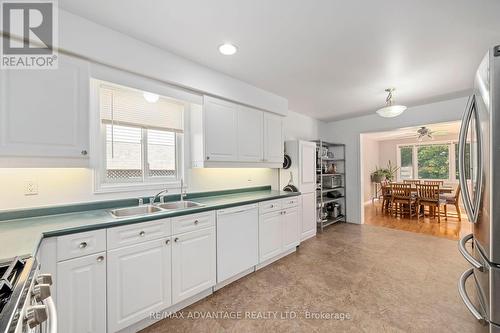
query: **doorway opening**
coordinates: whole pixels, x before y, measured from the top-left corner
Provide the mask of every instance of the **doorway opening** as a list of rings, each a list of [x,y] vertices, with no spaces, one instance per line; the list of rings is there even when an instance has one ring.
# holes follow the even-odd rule
[[[460,129],[460,121],[424,125],[404,128],[389,131],[368,133],[361,134],[360,141],[362,215],[362,223],[426,234],[457,240],[462,236],[472,231],[461,203],[458,175],[458,137]]]

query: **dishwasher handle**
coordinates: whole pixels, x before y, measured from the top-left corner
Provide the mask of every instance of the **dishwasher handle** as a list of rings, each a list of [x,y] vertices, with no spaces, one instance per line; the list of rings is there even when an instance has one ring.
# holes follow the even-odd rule
[[[231,208],[219,210],[217,212],[217,216],[222,216],[226,215],[233,214],[241,213],[257,209],[258,211],[258,205],[256,204],[250,204],[252,205],[239,206]]]

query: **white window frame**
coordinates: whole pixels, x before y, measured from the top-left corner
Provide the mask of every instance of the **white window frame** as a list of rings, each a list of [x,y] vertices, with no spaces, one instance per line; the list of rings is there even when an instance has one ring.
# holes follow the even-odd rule
[[[459,181],[455,176],[456,163],[455,160],[455,144],[458,142],[455,140],[444,140],[440,141],[433,141],[417,143],[397,144],[396,147],[397,167],[400,168],[401,166],[401,162],[400,147],[413,147],[413,153],[412,157],[413,167],[413,179],[426,180],[442,180],[448,183],[455,183]],[[422,179],[418,178],[418,153],[416,148],[420,146],[427,146],[430,145],[447,145],[448,147],[449,160],[448,171],[448,179]],[[396,177],[397,181],[402,181],[399,170]]]
[[[90,165],[93,170],[94,193],[106,193],[140,191],[149,191],[165,189],[180,190],[180,180],[184,180],[184,186],[189,186],[186,177],[186,166],[190,164],[188,159],[189,153],[189,105],[183,114],[184,134],[176,133],[176,159],[177,177],[174,181],[169,177],[163,181],[157,180],[149,182],[126,182],[114,183],[106,182],[103,171],[106,164],[106,143],[105,130],[101,120],[99,99],[100,93],[99,88],[102,81],[109,82],[124,86],[155,93],[159,95],[175,98],[189,103],[202,104],[202,96],[161,82],[101,65],[92,64],[91,68],[90,93]]]

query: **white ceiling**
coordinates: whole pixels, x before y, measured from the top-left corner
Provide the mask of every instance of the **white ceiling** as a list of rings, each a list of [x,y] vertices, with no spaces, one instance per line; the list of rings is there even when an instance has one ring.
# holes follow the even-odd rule
[[[345,118],[373,112],[384,104],[386,87],[396,87],[396,101],[411,106],[464,95],[470,90],[474,71],[488,47],[500,43],[500,0],[311,0],[166,0],[162,1],[146,0],[59,0],[60,7],[93,21],[215,69],[289,99],[291,110],[325,120]],[[217,46],[226,40],[237,44],[240,50],[234,57],[220,56]]]
[[[454,122],[449,122],[430,124],[412,127],[402,128],[390,131],[367,133],[362,135],[366,138],[377,141],[397,140],[404,139],[415,139],[417,142],[417,130],[424,126],[428,128],[432,132],[433,140],[425,139],[425,142],[429,141],[433,141],[446,140],[452,138],[458,139],[458,137],[460,130],[461,121],[456,121]]]

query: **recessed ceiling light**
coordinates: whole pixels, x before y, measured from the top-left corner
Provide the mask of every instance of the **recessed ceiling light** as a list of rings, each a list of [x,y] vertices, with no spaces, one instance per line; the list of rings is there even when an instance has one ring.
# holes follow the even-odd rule
[[[236,46],[232,44],[228,43],[225,43],[219,46],[219,52],[224,55],[234,55],[237,51],[238,50]]]
[[[146,101],[150,103],[156,103],[159,99],[159,95],[153,93],[147,92],[143,92],[143,96]]]

